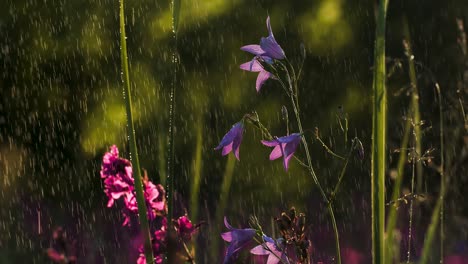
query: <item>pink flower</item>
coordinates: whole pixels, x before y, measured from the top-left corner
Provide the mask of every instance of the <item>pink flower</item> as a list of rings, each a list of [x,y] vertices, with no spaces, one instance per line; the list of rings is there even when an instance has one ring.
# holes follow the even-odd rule
[[[274,160],[280,157],[283,157],[283,165],[286,171],[288,170],[289,162],[301,140],[301,134],[297,133],[290,134],[292,135],[276,138],[273,140],[267,141],[263,140],[261,141],[265,146],[274,147],[274,148],[270,155],[270,160]]]

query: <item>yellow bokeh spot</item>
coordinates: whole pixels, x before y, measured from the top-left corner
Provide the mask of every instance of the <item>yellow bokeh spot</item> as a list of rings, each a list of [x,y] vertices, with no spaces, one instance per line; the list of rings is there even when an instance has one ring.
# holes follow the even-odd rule
[[[331,52],[335,53],[346,48],[346,44],[352,41],[352,30],[347,20],[343,15],[343,0],[322,0],[317,9],[310,10],[298,19],[298,26],[303,29],[303,38],[306,44],[311,51],[313,55],[323,55]]]

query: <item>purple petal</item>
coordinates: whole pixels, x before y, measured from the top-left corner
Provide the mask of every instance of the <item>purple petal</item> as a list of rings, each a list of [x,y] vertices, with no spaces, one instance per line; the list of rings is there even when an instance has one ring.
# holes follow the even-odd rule
[[[285,54],[283,50],[280,46],[276,41],[273,36],[268,36],[270,37],[264,38],[262,36],[260,43],[261,48],[265,51],[265,55],[275,59],[283,59],[285,58]]]
[[[261,140],[261,143],[266,146],[272,147],[276,146],[280,144],[277,140],[268,140],[270,141],[265,140]]]
[[[252,44],[250,45],[248,45],[241,47],[241,50],[251,53],[257,56],[265,54],[265,52],[261,47],[260,45]]]
[[[265,82],[265,81],[269,79],[272,74],[266,71],[260,71],[257,78],[256,83],[256,88],[257,92],[259,92],[261,88],[261,87]]]
[[[265,249],[264,249],[263,245],[259,245],[250,250],[250,253],[256,255],[267,255],[271,253]]]
[[[267,261],[267,263],[265,264],[276,264],[280,262],[280,259],[273,254],[269,254]],[[285,259],[284,257],[281,258]],[[282,255],[284,254],[279,254]],[[288,263],[287,261],[286,263]]]
[[[263,71],[263,68],[259,62],[255,58],[251,61],[247,62],[240,65],[240,69],[252,72],[259,72]]]
[[[271,153],[269,157],[270,160],[274,160],[282,156],[283,156],[282,146],[280,145],[279,145],[275,146],[275,147]],[[284,146],[283,147],[284,149]]]
[[[226,233],[222,233],[221,236],[223,239],[224,240],[227,242],[231,242],[232,240],[232,232],[224,232]]]
[[[224,217],[224,223],[227,229],[228,228],[230,230],[234,229],[228,222],[226,217]]]
[[[289,162],[291,158],[296,150],[298,145],[299,145],[299,140],[295,140],[287,144],[286,145],[284,148],[284,156],[283,154],[284,160],[284,167],[287,172],[288,168]]]
[[[223,146],[222,155],[224,156],[228,154],[232,151],[233,146],[233,142],[231,142],[231,143],[224,147]]]
[[[266,22],[269,35],[269,36],[273,36],[273,34],[270,22],[270,18],[268,15]]]
[[[289,143],[294,141],[298,141],[299,142],[301,138],[301,135],[298,133],[295,133],[291,134],[292,135],[277,138],[278,141],[282,143]]]
[[[233,141],[232,149],[234,150],[234,154],[237,159],[240,160],[239,155],[239,150],[243,135],[243,129],[240,129],[236,135],[236,136]]]
[[[218,150],[227,146],[232,143],[235,137],[240,133],[242,133],[243,129],[243,125],[242,122],[237,122],[239,123],[234,124],[232,128],[228,131],[219,144],[215,149],[216,150]]]

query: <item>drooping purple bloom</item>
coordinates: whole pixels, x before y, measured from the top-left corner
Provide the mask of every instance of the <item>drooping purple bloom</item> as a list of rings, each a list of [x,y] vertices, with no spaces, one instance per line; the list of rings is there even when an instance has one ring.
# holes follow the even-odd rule
[[[267,264],[276,264],[280,262],[281,261],[285,263],[289,263],[289,260],[284,251],[280,246],[277,241],[265,235],[263,235],[263,240],[266,241],[262,244],[257,246],[250,250],[251,253],[255,255],[268,255]]]
[[[269,64],[273,64],[273,59],[284,59],[285,55],[284,51],[276,41],[273,34],[270,23],[270,19],[268,16],[267,21],[267,25],[269,36],[261,38],[260,45],[252,44],[241,47],[241,50],[251,53],[255,56],[252,61],[241,64],[240,68],[247,71],[255,72],[259,72],[256,83],[256,89],[258,93],[263,85],[268,78],[274,78],[273,74],[265,70],[259,62],[259,60]]]
[[[262,37],[260,43],[260,48],[265,51],[265,55],[272,58],[277,59],[283,59],[285,58],[285,54],[283,50],[277,42],[274,37],[271,26],[270,21],[270,17],[268,16],[266,21],[267,27],[270,36],[266,37],[267,38]]]
[[[256,56],[265,56],[274,59],[283,59],[286,57],[284,52],[280,45],[276,41],[273,34],[270,22],[270,17],[268,16],[266,21],[268,32],[269,33],[268,37],[262,37],[260,41],[260,45],[252,44],[241,47],[241,50],[251,53]]]
[[[251,228],[241,229],[237,229],[232,227],[227,221],[225,216],[224,222],[229,231],[221,234],[223,240],[230,243],[227,249],[223,264],[231,263],[234,261],[239,251],[245,247],[252,240],[256,233],[256,230]]]
[[[269,141],[263,140],[261,141],[265,146],[274,147],[274,148],[270,155],[270,160],[274,160],[282,156],[283,158],[283,166],[287,172],[289,163],[289,162],[301,140],[301,133],[293,133],[292,135],[276,138]]]
[[[244,128],[244,126],[243,121],[241,121],[237,123],[233,125],[233,126],[230,130],[223,138],[219,144],[215,149],[216,150],[223,149],[222,151],[222,155],[224,156],[231,152],[234,152],[235,157],[239,160],[239,149],[242,139]]]

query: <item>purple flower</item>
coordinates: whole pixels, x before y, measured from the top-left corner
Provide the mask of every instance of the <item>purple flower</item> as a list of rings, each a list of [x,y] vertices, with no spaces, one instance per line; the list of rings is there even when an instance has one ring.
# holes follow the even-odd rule
[[[234,124],[230,131],[225,135],[219,144],[215,149],[216,150],[223,149],[222,152],[222,156],[226,155],[232,151],[233,151],[235,156],[239,161],[239,149],[242,139],[244,127],[243,121],[237,122],[239,123]]]
[[[284,51],[276,41],[273,34],[270,23],[270,19],[271,18],[267,17],[267,25],[269,36],[261,38],[260,45],[252,44],[241,47],[241,50],[251,53],[255,56],[252,61],[241,64],[240,68],[247,71],[255,72],[259,72],[256,82],[256,89],[258,93],[263,85],[268,78],[274,78],[273,74],[265,70],[259,62],[259,60],[269,64],[273,64],[273,59],[284,59],[285,55]]]
[[[286,171],[288,170],[288,166],[289,162],[301,140],[301,134],[297,133],[290,134],[292,135],[277,138],[273,140],[267,141],[263,140],[261,141],[265,146],[274,147],[274,148],[270,155],[270,160],[274,160],[282,156],[283,156],[283,164]]]
[[[268,255],[267,264],[276,264],[280,262],[281,261],[285,263],[289,263],[289,262],[288,258],[283,250],[279,247],[278,242],[271,238],[265,235],[263,235],[263,240],[266,241],[262,244],[257,246],[250,250],[251,253],[255,255]]]
[[[225,226],[229,229],[229,231],[221,234],[223,240],[230,243],[227,250],[224,260],[224,264],[231,263],[233,262],[238,252],[246,246],[252,240],[256,233],[256,230],[251,228],[241,229],[236,229],[231,226],[227,221],[226,216],[224,219]]]
[[[246,51],[255,55],[256,56],[265,56],[274,59],[283,59],[286,57],[284,52],[280,45],[277,42],[274,37],[271,27],[270,21],[270,17],[268,15],[266,22],[269,35],[268,37],[262,37],[260,41],[260,45],[252,44],[241,47],[241,50]]]

